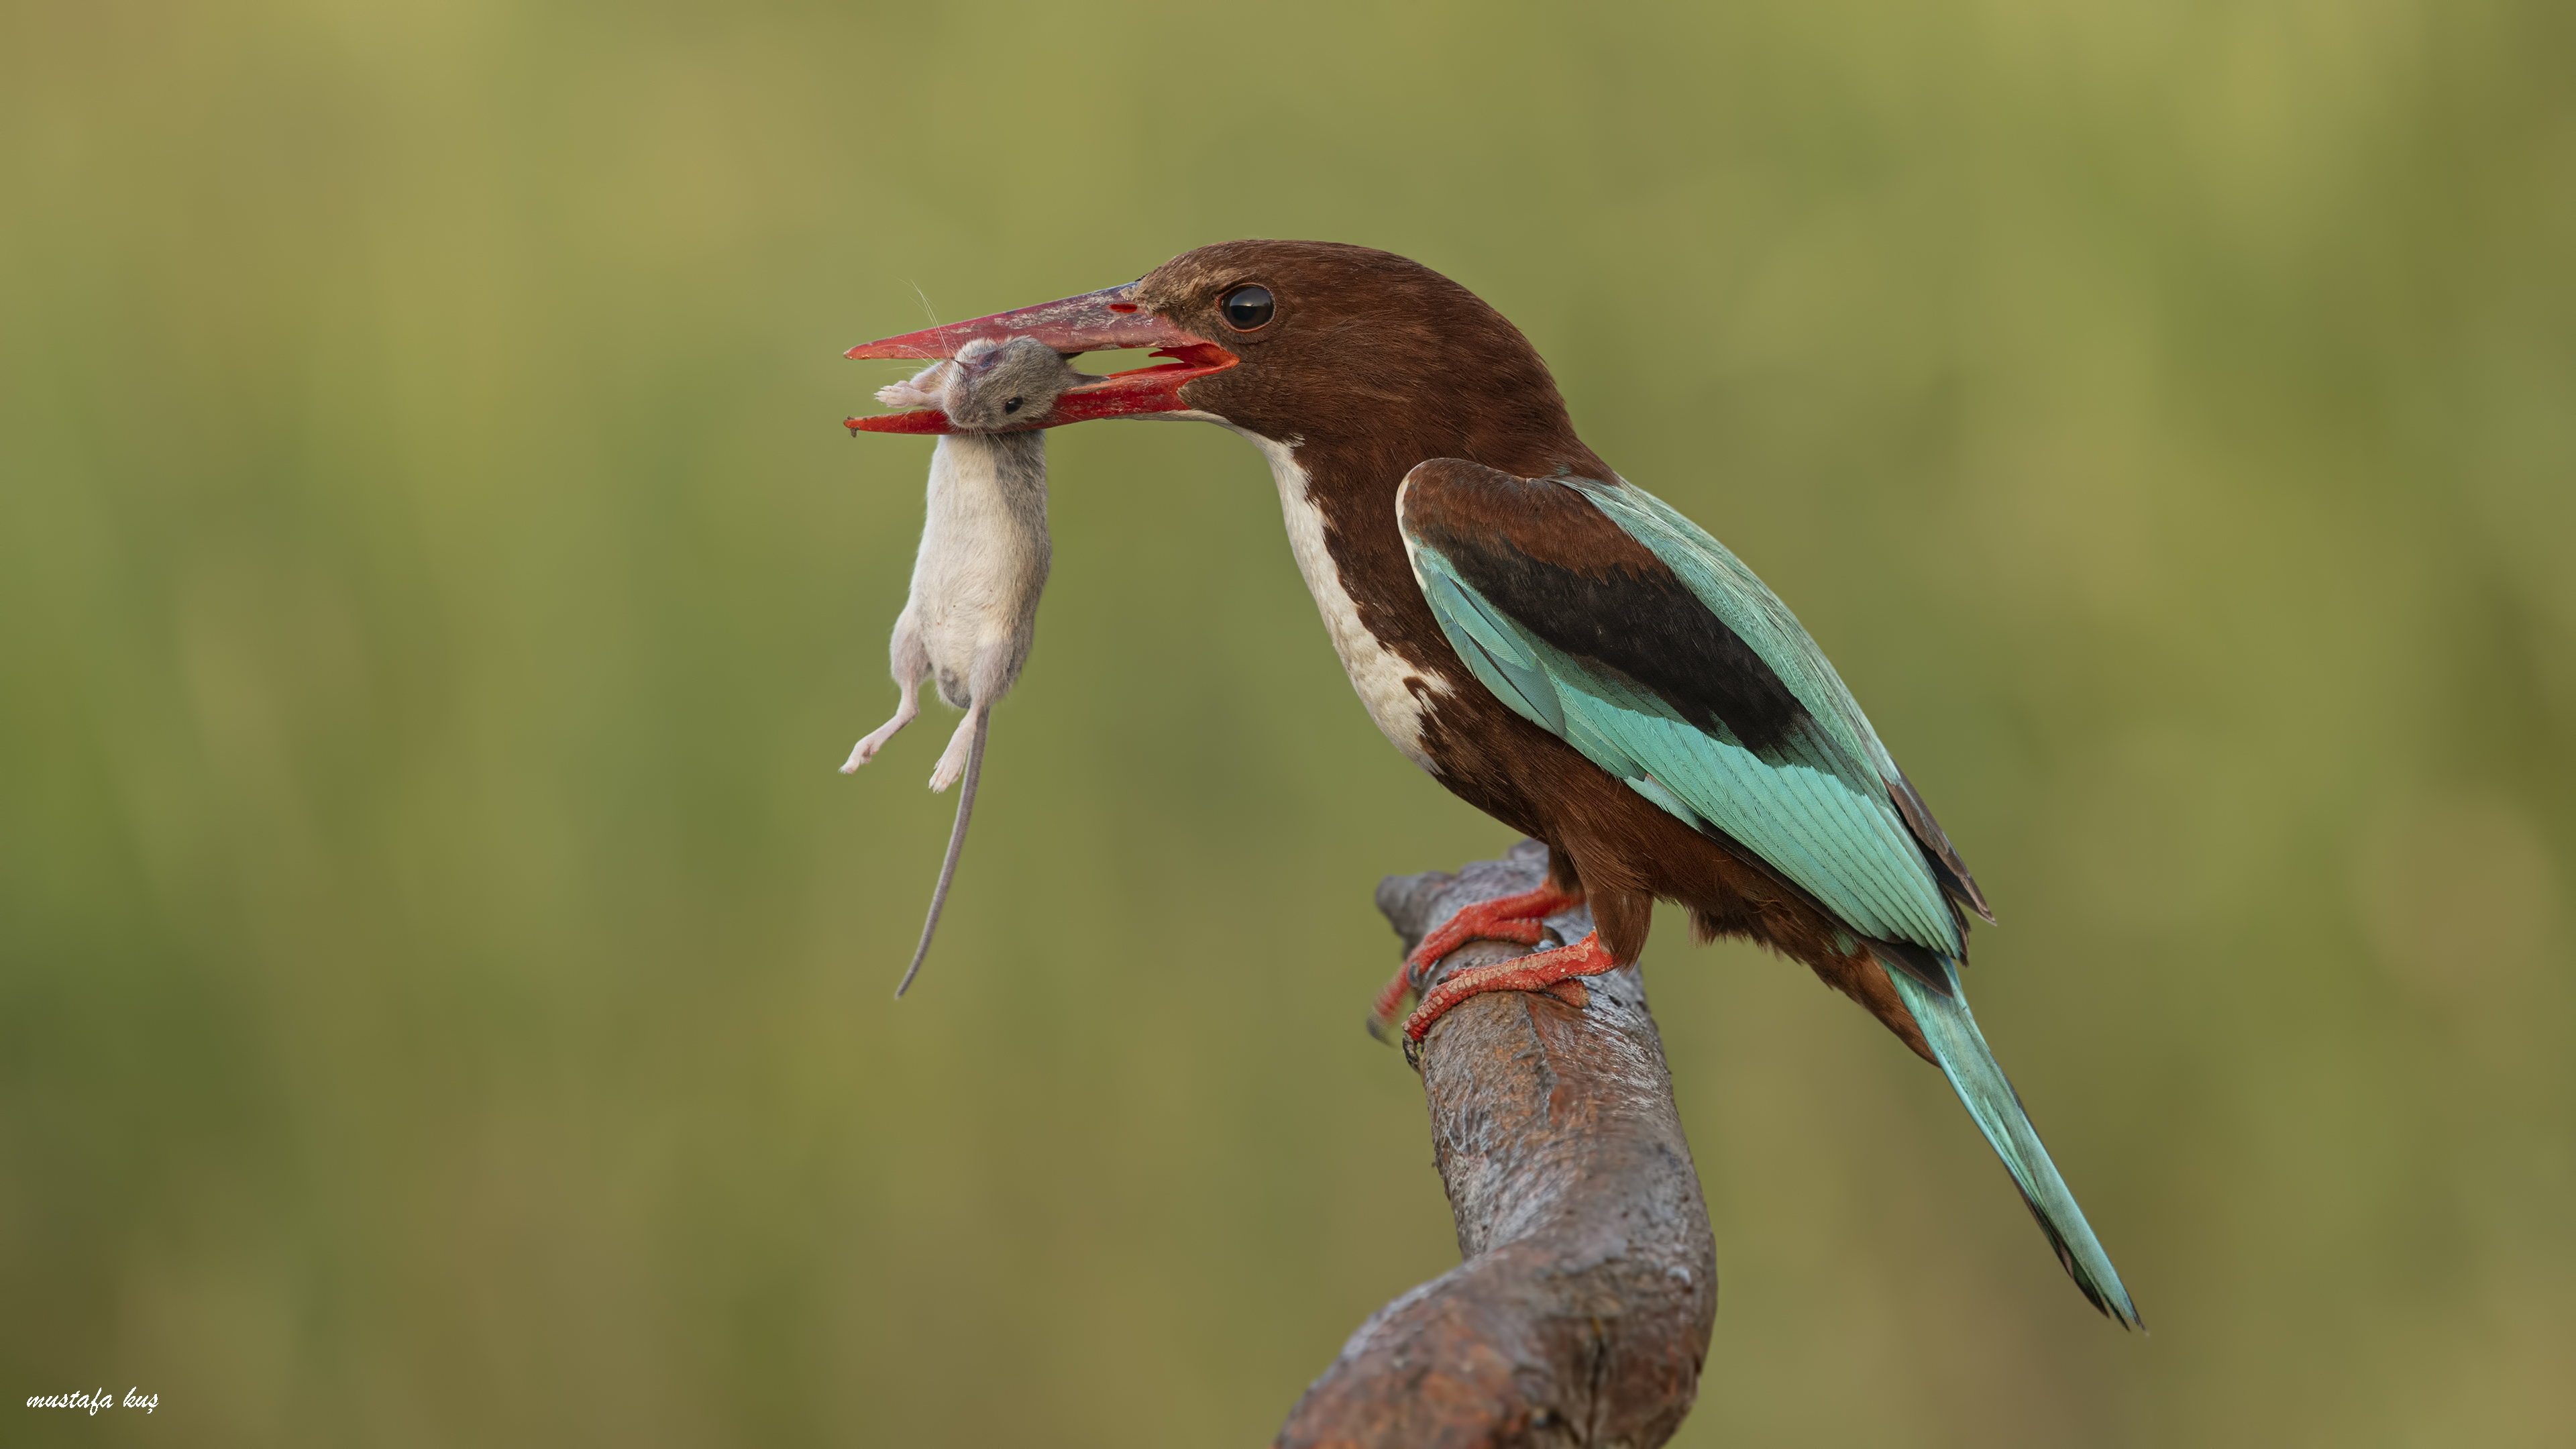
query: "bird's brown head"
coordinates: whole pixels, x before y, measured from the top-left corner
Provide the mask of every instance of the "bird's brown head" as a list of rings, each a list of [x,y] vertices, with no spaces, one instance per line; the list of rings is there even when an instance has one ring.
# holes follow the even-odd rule
[[[1585,458],[1546,366],[1516,327],[1467,289],[1419,263],[1375,249],[1326,242],[1247,240],[1210,245],[1184,254],[1125,286],[863,345],[848,352],[852,358],[948,356],[976,337],[1032,336],[1066,353],[1149,346],[1165,364],[1102,378],[1066,393],[1040,427],[1111,416],[1200,416],[1273,440],[1432,457],[1456,456],[1535,473]],[[934,412],[849,420],[854,430],[944,432],[947,422]]]

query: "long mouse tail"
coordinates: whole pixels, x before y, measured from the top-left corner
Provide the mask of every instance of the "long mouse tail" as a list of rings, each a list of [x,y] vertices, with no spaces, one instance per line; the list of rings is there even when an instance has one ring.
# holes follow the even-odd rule
[[[1936,957],[1951,990],[1942,993],[1889,960],[1887,973],[1958,1095],[2007,1168],[2066,1271],[2097,1308],[2126,1327],[2143,1328],[2143,1322],[2107,1256],[2040,1141],[2020,1101],[1981,1034],[1960,988],[1954,962]]]
[[[968,760],[963,774],[956,817],[922,935],[915,954],[894,995],[899,1000],[912,983],[927,956],[957,869],[974,805],[989,726],[989,705],[976,705]]]

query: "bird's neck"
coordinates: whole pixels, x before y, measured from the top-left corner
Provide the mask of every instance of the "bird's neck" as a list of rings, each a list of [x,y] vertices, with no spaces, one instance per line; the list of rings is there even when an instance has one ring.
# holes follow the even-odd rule
[[[1317,511],[1338,557],[1345,557],[1345,583],[1356,599],[1407,601],[1429,622],[1399,531],[1396,502],[1403,481],[1415,466],[1434,459],[1453,458],[1478,463],[1520,477],[1576,476],[1607,481],[1616,475],[1574,434],[1560,407],[1532,407],[1522,412],[1464,418],[1461,426],[1373,430],[1363,426],[1322,436],[1277,440],[1253,437],[1270,459],[1285,505],[1304,499]]]
[[[1608,468],[1568,433],[1563,444],[1503,451],[1468,436],[1397,437],[1351,436],[1284,441],[1237,429],[1266,455],[1279,490],[1290,547],[1347,674],[1373,719],[1394,745],[1424,769],[1440,773],[1425,744],[1423,722],[1440,698],[1474,686],[1423,599],[1397,526],[1396,495],[1405,475],[1420,461],[1458,456],[1533,477],[1564,471],[1606,479]]]

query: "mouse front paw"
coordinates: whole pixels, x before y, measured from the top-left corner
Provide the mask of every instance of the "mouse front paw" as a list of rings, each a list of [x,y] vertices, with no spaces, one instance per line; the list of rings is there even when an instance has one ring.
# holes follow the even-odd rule
[[[877,401],[888,407],[913,409],[938,407],[941,401],[939,397],[909,381],[893,383],[881,389],[876,393]]]

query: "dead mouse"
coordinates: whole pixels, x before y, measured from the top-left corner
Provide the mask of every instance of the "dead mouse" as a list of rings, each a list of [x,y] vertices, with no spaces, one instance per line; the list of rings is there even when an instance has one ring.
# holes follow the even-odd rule
[[[917,715],[919,684],[928,675],[947,704],[967,711],[929,779],[935,792],[963,778],[956,819],[919,945],[895,995],[907,990],[927,954],[957,867],[975,800],[991,708],[1015,683],[1031,650],[1036,612],[1050,566],[1044,432],[1027,424],[1050,413],[1062,392],[1089,379],[1043,342],[1023,337],[1004,341],[977,339],[914,377],[880,390],[879,401],[895,407],[937,407],[959,431],[939,435],[929,474],[926,518],[906,605],[895,624],[890,647],[892,675],[902,691],[898,711],[858,743],[841,770],[852,774]]]

